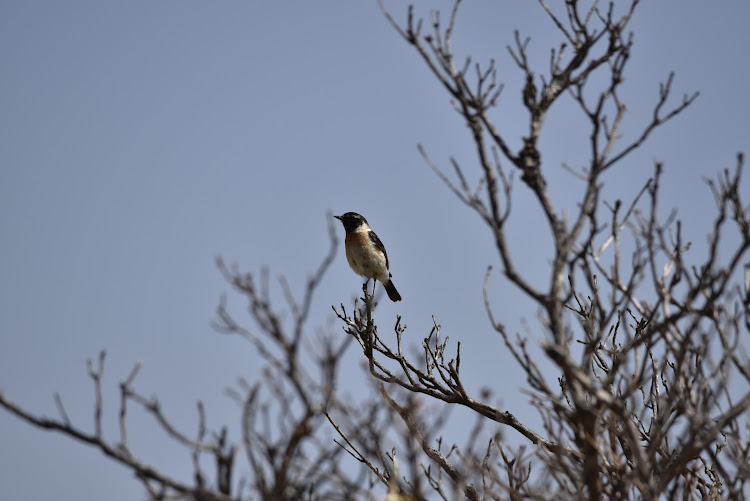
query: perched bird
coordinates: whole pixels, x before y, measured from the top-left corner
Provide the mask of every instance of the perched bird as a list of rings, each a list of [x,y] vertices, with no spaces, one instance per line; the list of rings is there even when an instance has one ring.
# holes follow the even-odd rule
[[[371,229],[364,217],[354,212],[348,212],[340,216],[333,216],[342,222],[346,233],[345,246],[347,261],[354,272],[368,279],[377,279],[383,284],[390,299],[395,302],[402,299],[391,280],[391,275],[389,271],[389,263],[385,247],[379,238]]]

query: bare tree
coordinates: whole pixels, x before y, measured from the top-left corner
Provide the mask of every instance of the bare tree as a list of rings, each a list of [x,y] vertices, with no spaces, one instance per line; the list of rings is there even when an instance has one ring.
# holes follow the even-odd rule
[[[457,0],[445,21],[435,12],[426,23],[409,8],[403,25],[380,4],[389,23],[416,52],[449,95],[475,146],[480,183],[470,186],[464,165],[451,158],[449,174],[419,146],[425,161],[453,193],[485,223],[496,247],[500,274],[487,269],[483,298],[490,322],[514,358],[543,425],[540,430],[492,402],[488,391],[472,394],[461,379],[461,344],[450,345],[436,318],[417,356],[402,346],[403,323],[398,316],[393,333],[378,328],[377,301],[364,286],[362,299],[333,309],[347,337],[321,334],[311,344],[307,325],[314,294],[338,247],[335,229],[329,225],[331,248],[298,300],[283,276],[280,281],[292,319],[287,322],[271,300],[268,272],[256,277],[218,261],[220,272],[247,302],[252,328],[230,314],[222,301],[217,311],[217,330],[246,337],[266,364],[263,378],[242,384],[233,393],[241,408],[242,441],[230,444],[225,429],[207,431],[202,405],[198,403],[198,431],[194,437],[178,430],[161,411],[157,400],[144,397],[133,388],[138,366],[120,384],[120,437],[107,439],[102,431],[104,353],[88,370],[95,384],[94,431],[88,432],[72,424],[58,396],[58,419],[38,417],[0,394],[0,406],[38,427],[56,430],[96,447],[137,474],[152,499],[370,499],[387,497],[388,501],[411,499],[741,499],[749,497],[750,455],[750,362],[742,340],[750,331],[750,209],[741,197],[742,155],[708,184],[717,205],[704,259],[691,257],[681,221],[673,213],[662,219],[659,202],[663,165],[656,163],[652,176],[626,201],[605,199],[602,187],[608,173],[648,140],[653,131],[690,106],[697,93],[672,103],[673,74],[669,74],[656,93],[651,117],[632,138],[620,133],[627,108],[620,91],[634,39],[628,27],[639,0],[617,5],[567,0],[557,7],[538,1],[560,38],[545,69],[533,68],[527,53],[529,41],[517,33],[508,50],[525,80],[520,96],[528,116],[528,128],[517,137],[504,136],[492,122],[503,88],[494,62],[480,64],[455,56],[451,45],[460,4]],[[555,103],[566,98],[576,104],[589,123],[587,166],[570,172],[582,181],[576,207],[556,207],[550,196],[546,172],[539,146],[547,114]],[[537,287],[517,267],[507,229],[515,190],[531,193],[552,237],[549,282]],[[134,457],[127,445],[127,408],[135,403],[151,413],[170,438],[185,446],[194,459],[193,479],[176,480]],[[491,279],[506,280],[538,307],[541,346],[546,362],[532,356],[529,338],[509,331],[488,290]],[[370,399],[351,401],[338,393],[340,359],[358,345],[374,391]],[[467,443],[459,447],[444,428],[449,410],[461,407],[476,418]],[[213,459],[214,473],[203,471],[204,457]],[[236,478],[241,457],[250,474]]]
[[[292,315],[290,323],[283,320],[282,309],[271,305],[269,271],[263,270],[258,277],[227,267],[221,259],[216,260],[219,270],[234,288],[247,299],[249,313],[258,331],[243,326],[230,314],[223,299],[217,308],[216,329],[220,332],[242,336],[249,341],[266,364],[261,378],[251,383],[241,380],[238,388],[229,391],[240,407],[241,441],[233,444],[228,438],[228,425],[214,431],[207,429],[203,403],[197,402],[197,430],[194,435],[179,430],[162,411],[158,399],[145,397],[133,387],[140,365],[136,364],[132,371],[120,384],[119,407],[119,437],[111,438],[104,435],[102,381],[106,352],[101,352],[97,362],[89,361],[88,372],[94,383],[94,431],[87,432],[70,421],[60,396],[54,395],[59,417],[55,419],[34,415],[0,393],[0,405],[20,418],[41,428],[59,431],[79,441],[99,448],[103,453],[131,470],[142,483],[151,499],[237,500],[244,499],[287,500],[343,500],[364,498],[369,488],[365,470],[344,466],[345,451],[333,441],[333,432],[324,414],[329,409],[347,408],[336,393],[340,361],[350,343],[350,339],[336,341],[332,333],[320,335],[311,342],[307,324],[314,292],[334,258],[339,243],[330,223],[330,249],[313,275],[309,278],[301,299],[296,298],[283,275],[279,281]],[[193,462],[193,478],[188,480],[172,478],[157,466],[144,463],[130,449],[128,439],[128,411],[131,405],[139,406],[154,417],[168,437],[185,447]],[[238,479],[236,471],[248,471],[252,474]],[[204,464],[213,464],[213,471],[206,471]]]
[[[750,327],[750,264],[746,263],[750,238],[750,212],[741,199],[742,154],[734,167],[708,183],[718,206],[705,261],[689,262],[680,219],[659,219],[659,199],[662,164],[629,203],[602,199],[603,177],[647,140],[653,131],[692,104],[697,92],[670,106],[673,74],[660,85],[651,117],[633,138],[621,137],[620,130],[627,109],[619,94],[634,37],[626,30],[639,1],[619,5],[566,1],[560,13],[542,0],[540,4],[562,36],[561,45],[552,49],[548,70],[532,69],[527,53],[528,42],[516,32],[515,43],[507,48],[526,81],[521,93],[529,125],[517,151],[510,146],[517,140],[501,134],[491,119],[502,90],[493,61],[484,65],[455,57],[451,44],[460,2],[456,1],[445,24],[435,12],[427,24],[410,9],[403,27],[382,7],[391,25],[416,51],[451,97],[455,109],[468,124],[481,174],[479,186],[469,186],[462,165],[450,158],[453,177],[440,168],[420,145],[422,156],[452,192],[486,223],[496,245],[503,277],[539,306],[544,352],[559,372],[555,382],[550,381],[528,350],[527,337],[514,338],[494,312],[486,287],[494,273],[488,267],[484,301],[491,321],[525,375],[532,398],[544,424],[544,432],[533,430],[514,415],[467,391],[460,376],[460,342],[453,351],[441,339],[437,323],[423,342],[424,356],[414,360],[402,350],[400,321],[396,323],[395,343],[376,331],[371,298],[364,297],[364,309],[347,314],[342,307],[337,314],[364,349],[372,376],[381,383],[383,398],[404,420],[426,457],[421,463],[434,465],[469,499],[571,498],[581,496],[591,499],[740,498],[747,494],[750,361],[742,348],[742,330]],[[589,120],[589,165],[572,173],[584,181],[576,209],[567,218],[551,201],[538,144],[547,113],[553,104],[564,98],[572,99]],[[439,448],[417,407],[400,403],[416,394],[468,408],[501,430],[514,430],[533,446],[530,458],[526,446],[510,450],[499,434],[472,449],[450,450],[455,460]],[[516,268],[506,224],[511,216],[514,172],[533,196],[553,238],[553,257],[548,284],[538,288]],[[445,500],[444,484],[434,471],[424,470],[430,487]],[[418,498],[427,493],[411,489]]]

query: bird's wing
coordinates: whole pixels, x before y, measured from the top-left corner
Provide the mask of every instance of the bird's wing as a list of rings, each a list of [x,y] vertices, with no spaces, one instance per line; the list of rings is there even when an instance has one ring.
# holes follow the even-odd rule
[[[382,252],[385,258],[386,262],[386,268],[389,268],[388,256],[385,248],[383,244],[377,235],[371,230],[368,233],[368,234],[371,241],[376,247],[378,249]]]

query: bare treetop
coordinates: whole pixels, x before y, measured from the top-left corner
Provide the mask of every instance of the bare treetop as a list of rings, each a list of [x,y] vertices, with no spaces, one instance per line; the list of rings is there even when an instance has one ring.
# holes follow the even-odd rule
[[[750,363],[746,342],[750,327],[750,210],[742,184],[743,154],[706,184],[716,201],[707,243],[685,241],[684,222],[672,213],[664,218],[659,204],[665,166],[656,161],[651,177],[639,180],[640,191],[609,200],[602,193],[606,175],[652,138],[652,133],[690,107],[699,93],[673,98],[674,74],[665,70],[662,83],[655,82],[651,113],[634,134],[622,133],[628,107],[621,92],[635,40],[629,26],[640,2],[540,2],[540,13],[559,37],[546,65],[535,68],[528,55],[530,40],[517,31],[509,35],[507,50],[524,85],[507,90],[495,61],[479,62],[453,52],[452,39],[459,28],[460,0],[446,13],[391,12],[378,0],[388,22],[429,69],[466,125],[477,157],[471,163],[432,158],[421,144],[417,151],[452,193],[485,222],[497,257],[487,267],[482,296],[490,328],[512,356],[541,426],[530,424],[519,409],[504,408],[490,398],[495,381],[486,381],[487,390],[472,391],[462,378],[469,338],[453,343],[435,311],[429,332],[411,335],[423,338],[417,349],[406,337],[406,319],[378,316],[379,295],[364,284],[362,298],[332,306],[337,328],[311,334],[309,325],[314,296],[340,245],[328,214],[330,248],[299,295],[282,275],[275,285],[265,268],[258,276],[217,260],[219,271],[247,305],[247,319],[230,314],[222,297],[217,309],[216,330],[245,338],[265,363],[263,378],[242,382],[230,392],[239,405],[242,439],[232,444],[225,428],[208,431],[201,402],[197,408],[197,435],[177,430],[155,398],[147,398],[133,388],[139,365],[120,383],[118,438],[106,437],[102,426],[104,353],[88,367],[94,386],[94,432],[88,432],[70,421],[61,398],[55,397],[59,418],[39,418],[0,393],[0,405],[22,420],[96,447],[135,474],[152,499],[238,500],[471,499],[744,499],[750,497],[750,419]],[[588,152],[586,166],[571,170],[582,182],[573,207],[556,206],[550,195],[551,171],[563,167],[546,163],[540,146],[546,120],[561,99],[568,99],[587,118],[586,140],[571,147]],[[171,439],[185,447],[194,464],[194,478],[176,479],[139,460],[128,447],[128,406],[143,407]],[[538,264],[548,278],[539,286],[520,270],[509,226],[518,189],[531,195],[547,226],[525,230],[551,236],[550,260]],[[519,315],[490,293],[491,281],[503,280],[533,303],[538,316],[534,339],[507,328]],[[354,397],[340,394],[342,358],[359,359],[371,385]],[[494,122],[506,92],[522,102],[527,121],[509,133],[501,133]],[[450,409],[462,409],[476,420],[465,445],[457,443],[464,434],[445,426]],[[280,287],[287,304],[274,305],[270,287]],[[372,275],[388,284],[388,260]],[[544,358],[531,354],[536,342]]]

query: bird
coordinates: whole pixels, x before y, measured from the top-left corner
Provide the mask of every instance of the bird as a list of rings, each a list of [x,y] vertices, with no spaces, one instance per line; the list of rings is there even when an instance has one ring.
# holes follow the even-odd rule
[[[368,279],[376,279],[382,283],[390,299],[395,302],[403,299],[392,282],[388,258],[384,245],[369,225],[365,218],[356,212],[347,212],[339,216],[333,216],[342,222],[346,233],[345,242],[345,251],[348,263],[354,272]]]

